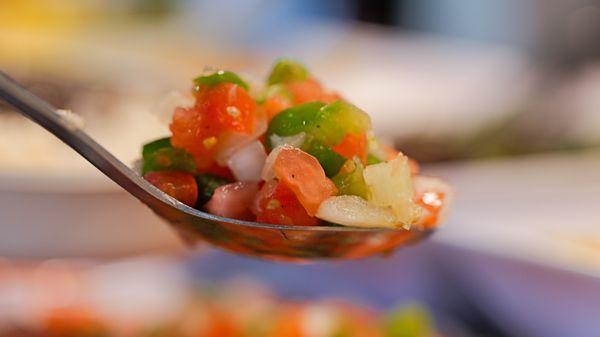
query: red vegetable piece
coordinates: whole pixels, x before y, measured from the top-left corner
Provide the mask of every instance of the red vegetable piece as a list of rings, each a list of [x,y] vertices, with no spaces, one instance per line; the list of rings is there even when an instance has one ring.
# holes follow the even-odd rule
[[[319,220],[309,215],[301,204],[296,196],[287,186],[282,183],[273,180],[264,184],[264,185],[257,195],[253,205],[253,211],[256,215],[256,221],[258,222],[281,225],[315,226],[319,224]]]
[[[201,170],[200,173],[208,173],[213,174],[232,181],[235,180],[233,175],[231,171],[228,167],[224,167],[217,164],[218,163],[213,163],[210,167],[204,170]]]
[[[198,195],[198,187],[193,175],[186,172],[164,171],[157,172],[150,172],[144,175],[144,178],[153,185],[165,193],[185,204],[192,207],[195,205]]]
[[[196,95],[196,105],[191,108],[176,108],[170,128],[172,135],[171,142],[174,147],[183,148],[194,156],[197,166],[200,171],[207,169],[213,164],[216,153],[218,137],[221,133],[229,131],[248,134],[253,133],[256,106],[255,102],[243,88],[231,83],[223,83],[210,87],[203,87]]]
[[[332,148],[334,151],[348,159],[352,159],[354,156],[358,157],[363,164],[366,164],[367,152],[367,142],[366,133],[360,134],[347,134],[340,144],[337,145]]]
[[[280,112],[285,109],[289,108],[291,106],[286,98],[276,95],[272,97],[265,100],[262,106],[267,114],[269,120],[271,119]]]
[[[326,177],[323,169],[316,158],[299,149],[291,147],[285,147],[280,150],[274,164],[274,171],[277,178],[290,189],[292,190],[309,215],[314,215],[322,201],[331,196],[337,194],[337,189],[331,180]]]
[[[295,105],[314,101],[320,101],[324,103],[331,103],[341,98],[339,95],[335,93],[326,92],[320,84],[314,79],[311,78],[303,81],[298,81],[287,83],[286,86],[293,96]]]
[[[258,183],[254,182],[236,182],[218,187],[215,191],[213,195],[206,205],[206,209],[212,214],[229,218],[244,220],[252,220],[253,216],[250,210],[253,201],[258,191]]]
[[[196,106],[205,113],[209,120],[219,125],[221,129],[226,130],[250,134],[253,130],[255,109],[256,109],[256,104],[252,97],[241,87],[235,84],[225,82],[200,91],[197,95]]]
[[[423,217],[421,220],[420,225],[426,228],[430,228],[435,227],[438,223],[438,219],[442,208],[443,208],[446,197],[445,193],[437,191],[428,191],[424,193],[415,196],[415,202],[419,205],[424,208],[425,212]]]

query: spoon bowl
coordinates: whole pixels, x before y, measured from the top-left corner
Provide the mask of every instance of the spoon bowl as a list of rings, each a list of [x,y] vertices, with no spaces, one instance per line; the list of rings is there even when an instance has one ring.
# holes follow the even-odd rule
[[[26,116],[49,131],[77,152],[112,180],[149,207],[172,226],[186,243],[191,246],[207,242],[222,249],[241,254],[268,259],[291,262],[299,262],[320,259],[355,259],[381,254],[388,254],[396,249],[422,240],[431,233],[433,229],[400,229],[360,228],[336,226],[280,226],[225,218],[197,210],[182,203],[159,190],[148,182],[87,135],[76,123],[53,107],[18,84],[0,71],[0,98]]]

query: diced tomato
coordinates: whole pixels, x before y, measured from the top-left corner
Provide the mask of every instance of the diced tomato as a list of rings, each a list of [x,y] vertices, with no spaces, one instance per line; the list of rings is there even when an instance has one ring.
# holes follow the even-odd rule
[[[192,207],[195,205],[198,195],[198,187],[193,175],[185,172],[165,171],[159,171],[155,172],[150,172],[144,175],[144,178],[153,185],[165,193],[185,204]]]
[[[214,161],[216,140],[220,131],[218,127],[210,123],[201,111],[196,108],[182,108],[180,107],[175,109],[170,129],[172,133],[171,144],[175,147],[182,148],[193,155],[198,169],[205,169],[211,166]]]
[[[250,208],[255,197],[258,191],[258,183],[252,182],[237,182],[226,185],[223,185],[215,189],[213,195],[206,205],[206,209],[211,213],[219,216],[244,220],[251,220],[253,217]]]
[[[436,191],[428,191],[421,194],[415,196],[415,202],[419,205],[424,208],[425,212],[419,224],[425,228],[430,228],[436,226],[438,222],[439,215],[444,205],[445,197],[445,193]]]
[[[436,226],[443,221],[452,198],[453,192],[449,185],[438,178],[422,176],[417,175],[413,177],[413,184],[415,192],[414,200],[418,205],[422,207],[424,212],[418,224],[425,228],[431,228]]]
[[[196,107],[203,112],[212,122],[217,124],[221,129],[249,134],[253,132],[254,118],[254,113],[256,108],[256,104],[252,97],[241,87],[235,84],[225,82],[199,91],[196,96]]]
[[[294,104],[301,104],[314,101],[320,101],[324,103],[331,103],[341,98],[338,94],[326,92],[323,88],[315,79],[310,78],[303,81],[298,81],[287,83],[286,82],[286,86],[292,94],[294,99]]]
[[[83,309],[77,308],[56,308],[48,311],[44,316],[42,320],[42,325],[43,331],[42,335],[47,336],[80,336],[103,335],[107,334],[107,328],[96,318],[89,312]]]
[[[198,169],[203,170],[213,165],[218,137],[222,132],[229,131],[250,134],[254,131],[254,123],[256,104],[247,92],[240,86],[230,83],[221,83],[215,86],[203,88],[196,93],[196,105],[191,108],[176,108],[170,128],[172,133],[171,142],[174,147],[183,148],[194,156]]]
[[[238,325],[233,317],[225,311],[216,309],[212,309],[209,313],[208,317],[208,321],[202,327],[200,336],[211,337],[236,337],[242,334],[242,330]]]
[[[224,167],[217,164],[218,163],[213,163],[211,166],[204,170],[200,170],[199,174],[200,173],[209,173],[232,181],[235,180],[233,175],[231,171],[228,167]]]
[[[269,337],[301,337],[306,336],[303,322],[304,318],[304,311],[302,307],[297,305],[292,305],[288,307],[280,308],[279,316],[272,328],[267,335]]]
[[[276,95],[272,97],[267,99],[266,99],[262,105],[268,116],[269,120],[274,116],[285,109],[289,108],[291,105],[287,98]]]
[[[257,217],[256,221],[258,222],[282,225],[315,226],[319,224],[319,219],[309,216],[292,190],[282,183],[273,180],[264,184],[264,185],[257,195],[253,207],[253,211]]]
[[[358,157],[363,164],[366,164],[367,152],[367,138],[365,133],[360,134],[347,134],[340,144],[337,145],[332,148],[334,151],[348,159],[352,159],[354,156]]]
[[[283,147],[275,160],[274,167],[275,176],[283,183],[292,190],[309,215],[314,215],[322,201],[331,196],[337,194],[337,189],[331,180],[327,178],[323,169],[316,158],[299,149],[291,147]]]

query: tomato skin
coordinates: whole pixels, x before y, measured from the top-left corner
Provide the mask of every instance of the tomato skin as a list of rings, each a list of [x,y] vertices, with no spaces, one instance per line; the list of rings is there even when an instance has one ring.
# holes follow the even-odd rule
[[[200,173],[207,173],[215,175],[231,181],[235,180],[233,175],[231,171],[228,167],[221,166],[216,163],[216,162],[206,169],[201,171]]]
[[[319,82],[312,78],[307,79],[302,81],[296,81],[285,84],[286,88],[290,91],[293,97],[294,104],[301,104],[314,101],[318,101],[326,103],[331,103],[341,98],[337,93],[330,93],[325,91]]]
[[[360,134],[347,134],[345,138],[342,141],[342,142],[332,148],[334,151],[348,159],[351,159],[356,156],[360,159],[361,163],[366,164],[367,154],[367,138],[365,132]]]
[[[167,171],[159,171],[157,172],[150,172],[144,175],[144,179],[145,179],[160,190],[181,202],[191,207],[195,205],[198,195],[198,189],[197,184],[193,175],[185,172]]]
[[[181,148],[193,155],[196,165],[198,169],[205,169],[211,166],[214,161],[215,153],[215,146],[205,146],[205,140],[215,139],[220,130],[214,125],[211,125],[202,112],[195,108],[182,108],[180,107],[175,109],[170,129],[172,133],[171,144],[175,147]]]
[[[263,108],[264,108],[269,120],[270,120],[276,115],[280,112],[292,106],[291,105],[288,99],[278,95],[272,97],[265,100],[263,104]]]
[[[172,133],[171,144],[175,147],[181,148],[193,155],[198,170],[202,172],[209,168],[214,162],[217,146],[218,136],[224,132],[230,131],[247,134],[251,134],[254,130],[254,124],[256,104],[250,95],[241,87],[233,83],[223,82],[210,87],[202,87],[196,94],[196,104],[190,108],[176,108],[170,127]]]
[[[337,193],[337,189],[331,180],[327,178],[323,169],[316,158],[299,149],[291,147],[283,147],[275,160],[274,167],[275,176],[284,184],[293,191],[296,196],[309,215],[313,216],[323,200]]]
[[[256,104],[252,97],[241,87],[232,83],[223,82],[213,86],[205,88],[196,93],[196,107],[203,111],[210,121],[216,124],[220,129],[250,134],[253,130],[254,120],[254,111],[256,108]]]
[[[287,186],[279,182],[273,180],[264,184],[257,195],[252,209],[256,216],[257,222],[281,225],[316,226],[320,222],[316,217],[310,217],[295,195]]]
[[[267,335],[267,337],[279,337],[283,336],[288,337],[301,337],[306,336],[303,322],[304,317],[304,311],[302,307],[298,305],[290,305],[289,307],[280,309],[279,317],[275,321],[274,325]]]
[[[212,214],[224,217],[245,220],[252,220],[253,216],[250,210],[252,206],[255,197],[258,191],[258,183],[254,182],[235,182],[229,184],[223,185],[216,188],[211,198],[205,205],[206,209]]]
[[[83,336],[104,335],[108,335],[108,328],[98,319],[91,313],[85,309],[79,308],[56,308],[49,310],[44,315],[41,322],[43,331],[42,335],[51,337],[70,336]]]
[[[420,222],[420,225],[424,228],[431,228],[435,227],[438,223],[441,211],[446,201],[446,194],[442,192],[438,191],[427,191],[421,194],[415,195],[415,201],[419,206],[423,207],[426,212]]]

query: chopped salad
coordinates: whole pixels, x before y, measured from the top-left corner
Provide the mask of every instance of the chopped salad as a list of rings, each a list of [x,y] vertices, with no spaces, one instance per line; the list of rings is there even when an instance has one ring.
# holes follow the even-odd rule
[[[446,211],[451,193],[450,187],[439,179],[420,175],[418,163],[380,141],[373,132],[369,115],[336,92],[326,89],[302,64],[283,58],[277,62],[261,88],[254,87],[232,71],[219,70],[195,78],[190,96],[181,95],[169,118],[171,135],[143,145],[141,172],[146,180],[170,196],[187,205],[219,216],[278,225],[297,226],[317,226],[336,225],[362,227],[408,228],[415,226],[430,228],[437,225]]]
[[[153,315],[152,308],[134,316],[112,317],[93,307],[75,306],[48,308],[36,321],[35,316],[30,319],[30,326],[18,326],[12,329],[10,320],[7,327],[0,326],[0,334],[4,332],[6,336],[91,337],[129,336],[134,337],[173,337],[177,336],[202,337],[312,337],[316,336],[329,337],[441,337],[431,314],[419,304],[407,304],[388,311],[380,311],[341,299],[326,299],[310,301],[292,301],[279,298],[266,290],[251,286],[245,289],[239,286],[233,288],[210,285],[209,289],[190,290],[182,300],[181,304],[174,307],[172,313],[165,315]]]

